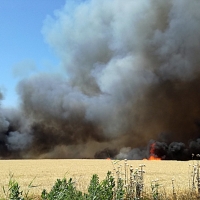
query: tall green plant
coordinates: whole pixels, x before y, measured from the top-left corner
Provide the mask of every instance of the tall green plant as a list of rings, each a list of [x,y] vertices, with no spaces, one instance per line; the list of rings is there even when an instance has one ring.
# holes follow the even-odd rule
[[[14,180],[13,175],[14,174],[10,174],[10,177],[8,186],[8,190],[6,193],[5,187],[3,187],[3,191],[6,197],[6,199],[13,200],[24,200],[23,195],[22,197],[22,193],[24,192],[20,191],[20,187],[18,183]]]
[[[90,184],[88,188],[88,194],[86,195],[86,199],[91,200],[98,200],[103,199],[108,200],[112,200],[113,198],[115,183],[113,176],[112,177],[110,170],[107,174],[106,178],[101,182],[99,182],[99,178],[97,174],[93,175],[92,180],[91,178]]]
[[[68,182],[67,183],[66,178],[61,179],[63,180],[57,179],[57,180],[55,184],[49,193],[45,190],[43,190],[41,196],[42,200],[76,200],[83,200],[82,193],[83,192],[77,191],[71,178],[70,178]]]

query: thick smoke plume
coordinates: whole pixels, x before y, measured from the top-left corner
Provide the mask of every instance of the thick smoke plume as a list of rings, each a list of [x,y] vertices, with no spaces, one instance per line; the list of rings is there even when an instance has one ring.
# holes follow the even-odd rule
[[[141,159],[149,156],[149,147],[151,143],[155,142],[155,153],[163,159],[176,159],[183,160],[191,158],[191,154],[200,152],[200,94],[200,2],[196,0],[168,0],[164,1],[156,0],[90,0],[76,4],[72,1],[67,1],[63,9],[55,12],[55,16],[46,18],[42,32],[47,42],[54,50],[56,54],[60,59],[62,67],[66,71],[66,75],[44,74],[39,74],[23,80],[18,85],[17,90],[22,103],[19,110],[0,108],[0,139],[1,156],[5,158],[99,158],[111,157],[134,159]]]

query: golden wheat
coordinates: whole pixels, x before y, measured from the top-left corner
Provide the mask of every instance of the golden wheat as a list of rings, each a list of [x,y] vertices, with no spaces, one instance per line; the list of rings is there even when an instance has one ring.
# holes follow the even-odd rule
[[[124,161],[120,161],[116,163],[114,161],[110,160],[74,159],[53,159],[51,160],[0,160],[0,195],[2,196],[3,192],[2,187],[7,185],[9,180],[9,174],[14,174],[14,179],[18,182],[21,187],[21,190],[26,191],[28,186],[30,182],[34,179],[33,184],[35,187],[31,189],[31,193],[36,194],[41,194],[42,190],[47,188],[48,192],[58,178],[62,179],[64,177],[68,178],[72,177],[76,184],[78,189],[85,191],[93,174],[98,174],[101,179],[105,178],[107,171],[113,171],[113,168],[119,165],[124,165]],[[158,179],[161,185],[160,189],[165,189],[168,193],[172,193],[172,179],[174,179],[175,192],[180,192],[189,189],[189,180],[191,180],[191,169],[189,168],[189,164],[194,165],[193,161],[188,161],[184,162],[178,161],[153,161],[142,160],[138,161],[128,161],[128,164],[133,166],[134,170],[136,168],[141,164],[145,164],[145,174],[144,179],[145,187],[150,187],[152,180]]]

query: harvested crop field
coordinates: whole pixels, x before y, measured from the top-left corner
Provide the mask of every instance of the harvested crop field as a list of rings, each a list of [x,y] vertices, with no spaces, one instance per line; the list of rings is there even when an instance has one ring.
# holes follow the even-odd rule
[[[32,188],[30,192],[36,194],[41,194],[42,190],[45,189],[50,190],[53,185],[58,178],[62,179],[64,177],[68,178],[72,177],[76,182],[77,188],[83,191],[86,191],[89,182],[93,174],[98,174],[101,180],[106,177],[107,171],[113,171],[114,165],[116,169],[118,165],[122,165],[124,168],[124,160],[117,162],[119,163],[114,164],[115,161],[111,160],[73,159],[54,159],[50,160],[1,160],[0,163],[1,168],[0,169],[0,187],[8,185],[9,178],[9,174],[14,174],[14,179],[18,182],[21,187],[21,190],[26,191],[28,185],[34,178],[33,185],[38,187]],[[190,165],[196,164],[196,161],[154,161],[142,160],[136,161],[130,160],[132,161],[127,161],[129,165],[132,165],[134,169],[138,167],[141,163],[146,165],[144,169],[145,171],[144,182],[145,188],[150,188],[151,182],[152,180],[159,179],[159,182],[167,192],[172,193],[172,179],[174,178],[175,189],[178,193],[183,190],[187,190],[189,185],[189,179],[191,179],[190,172],[193,170],[189,167],[189,163]],[[0,194],[3,194],[3,190],[1,190]]]

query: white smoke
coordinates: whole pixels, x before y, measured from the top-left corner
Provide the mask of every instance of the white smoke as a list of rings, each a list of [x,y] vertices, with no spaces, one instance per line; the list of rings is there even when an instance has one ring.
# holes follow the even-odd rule
[[[3,95],[1,91],[0,92],[0,137],[2,137],[2,133],[6,131],[7,131],[9,124],[10,123],[6,120],[2,110],[1,103],[2,98],[3,100]]]
[[[8,149],[11,150],[23,150],[27,148],[28,146],[29,145],[30,145],[32,141],[32,137],[28,134],[19,132],[17,131],[13,131],[15,132],[9,132],[9,138],[8,136],[7,141]]]
[[[139,159],[146,155],[145,150],[139,148],[130,149],[148,143],[151,138],[167,128],[171,131],[182,131],[181,123],[191,122],[198,117],[198,96],[196,105],[186,111],[188,115],[181,121],[182,112],[183,108],[177,106],[189,90],[185,89],[185,84],[196,79],[195,86],[188,97],[196,95],[199,73],[200,25],[200,2],[193,0],[170,0],[166,1],[154,0],[89,0],[83,2],[67,1],[63,9],[56,11],[54,16],[48,16],[44,22],[43,33],[47,43],[52,47],[61,61],[62,66],[66,72],[63,76],[52,74],[38,74],[25,79],[20,82],[17,89],[21,102],[21,111],[13,119],[12,114],[0,115],[0,128],[4,133],[12,123],[17,129],[10,131],[8,135],[8,145],[10,149],[23,149],[32,144],[34,149],[41,147],[42,155],[49,157],[48,152],[50,148],[55,157],[58,152],[64,152],[68,155],[78,155],[86,145],[94,142],[103,143],[102,148],[106,148],[110,141],[111,148],[122,148],[131,144],[131,148],[125,148],[120,151],[119,157]],[[92,157],[101,145],[90,145],[94,151],[86,155]],[[177,99],[172,101],[168,94],[172,89]],[[68,151],[73,151],[69,146],[77,146],[78,152],[74,154]],[[171,121],[172,116],[179,111],[176,123]],[[190,104],[190,100],[186,100],[186,108]],[[190,129],[194,125],[188,125]],[[47,146],[43,147],[45,141]]]
[[[200,40],[200,25],[199,27],[200,15],[199,11],[200,6],[200,2],[194,0],[190,1],[172,0],[172,7],[168,15],[168,26],[164,31],[160,30],[156,30],[154,36],[153,43],[157,46],[156,55],[158,55],[160,60],[162,64],[159,66],[159,70],[164,79],[170,79],[179,78],[184,79],[190,79],[195,78],[195,74],[199,74],[199,65],[200,57],[195,55],[199,54]]]
[[[5,118],[3,114],[1,108],[0,110],[0,133],[7,131],[9,124],[9,123]]]

